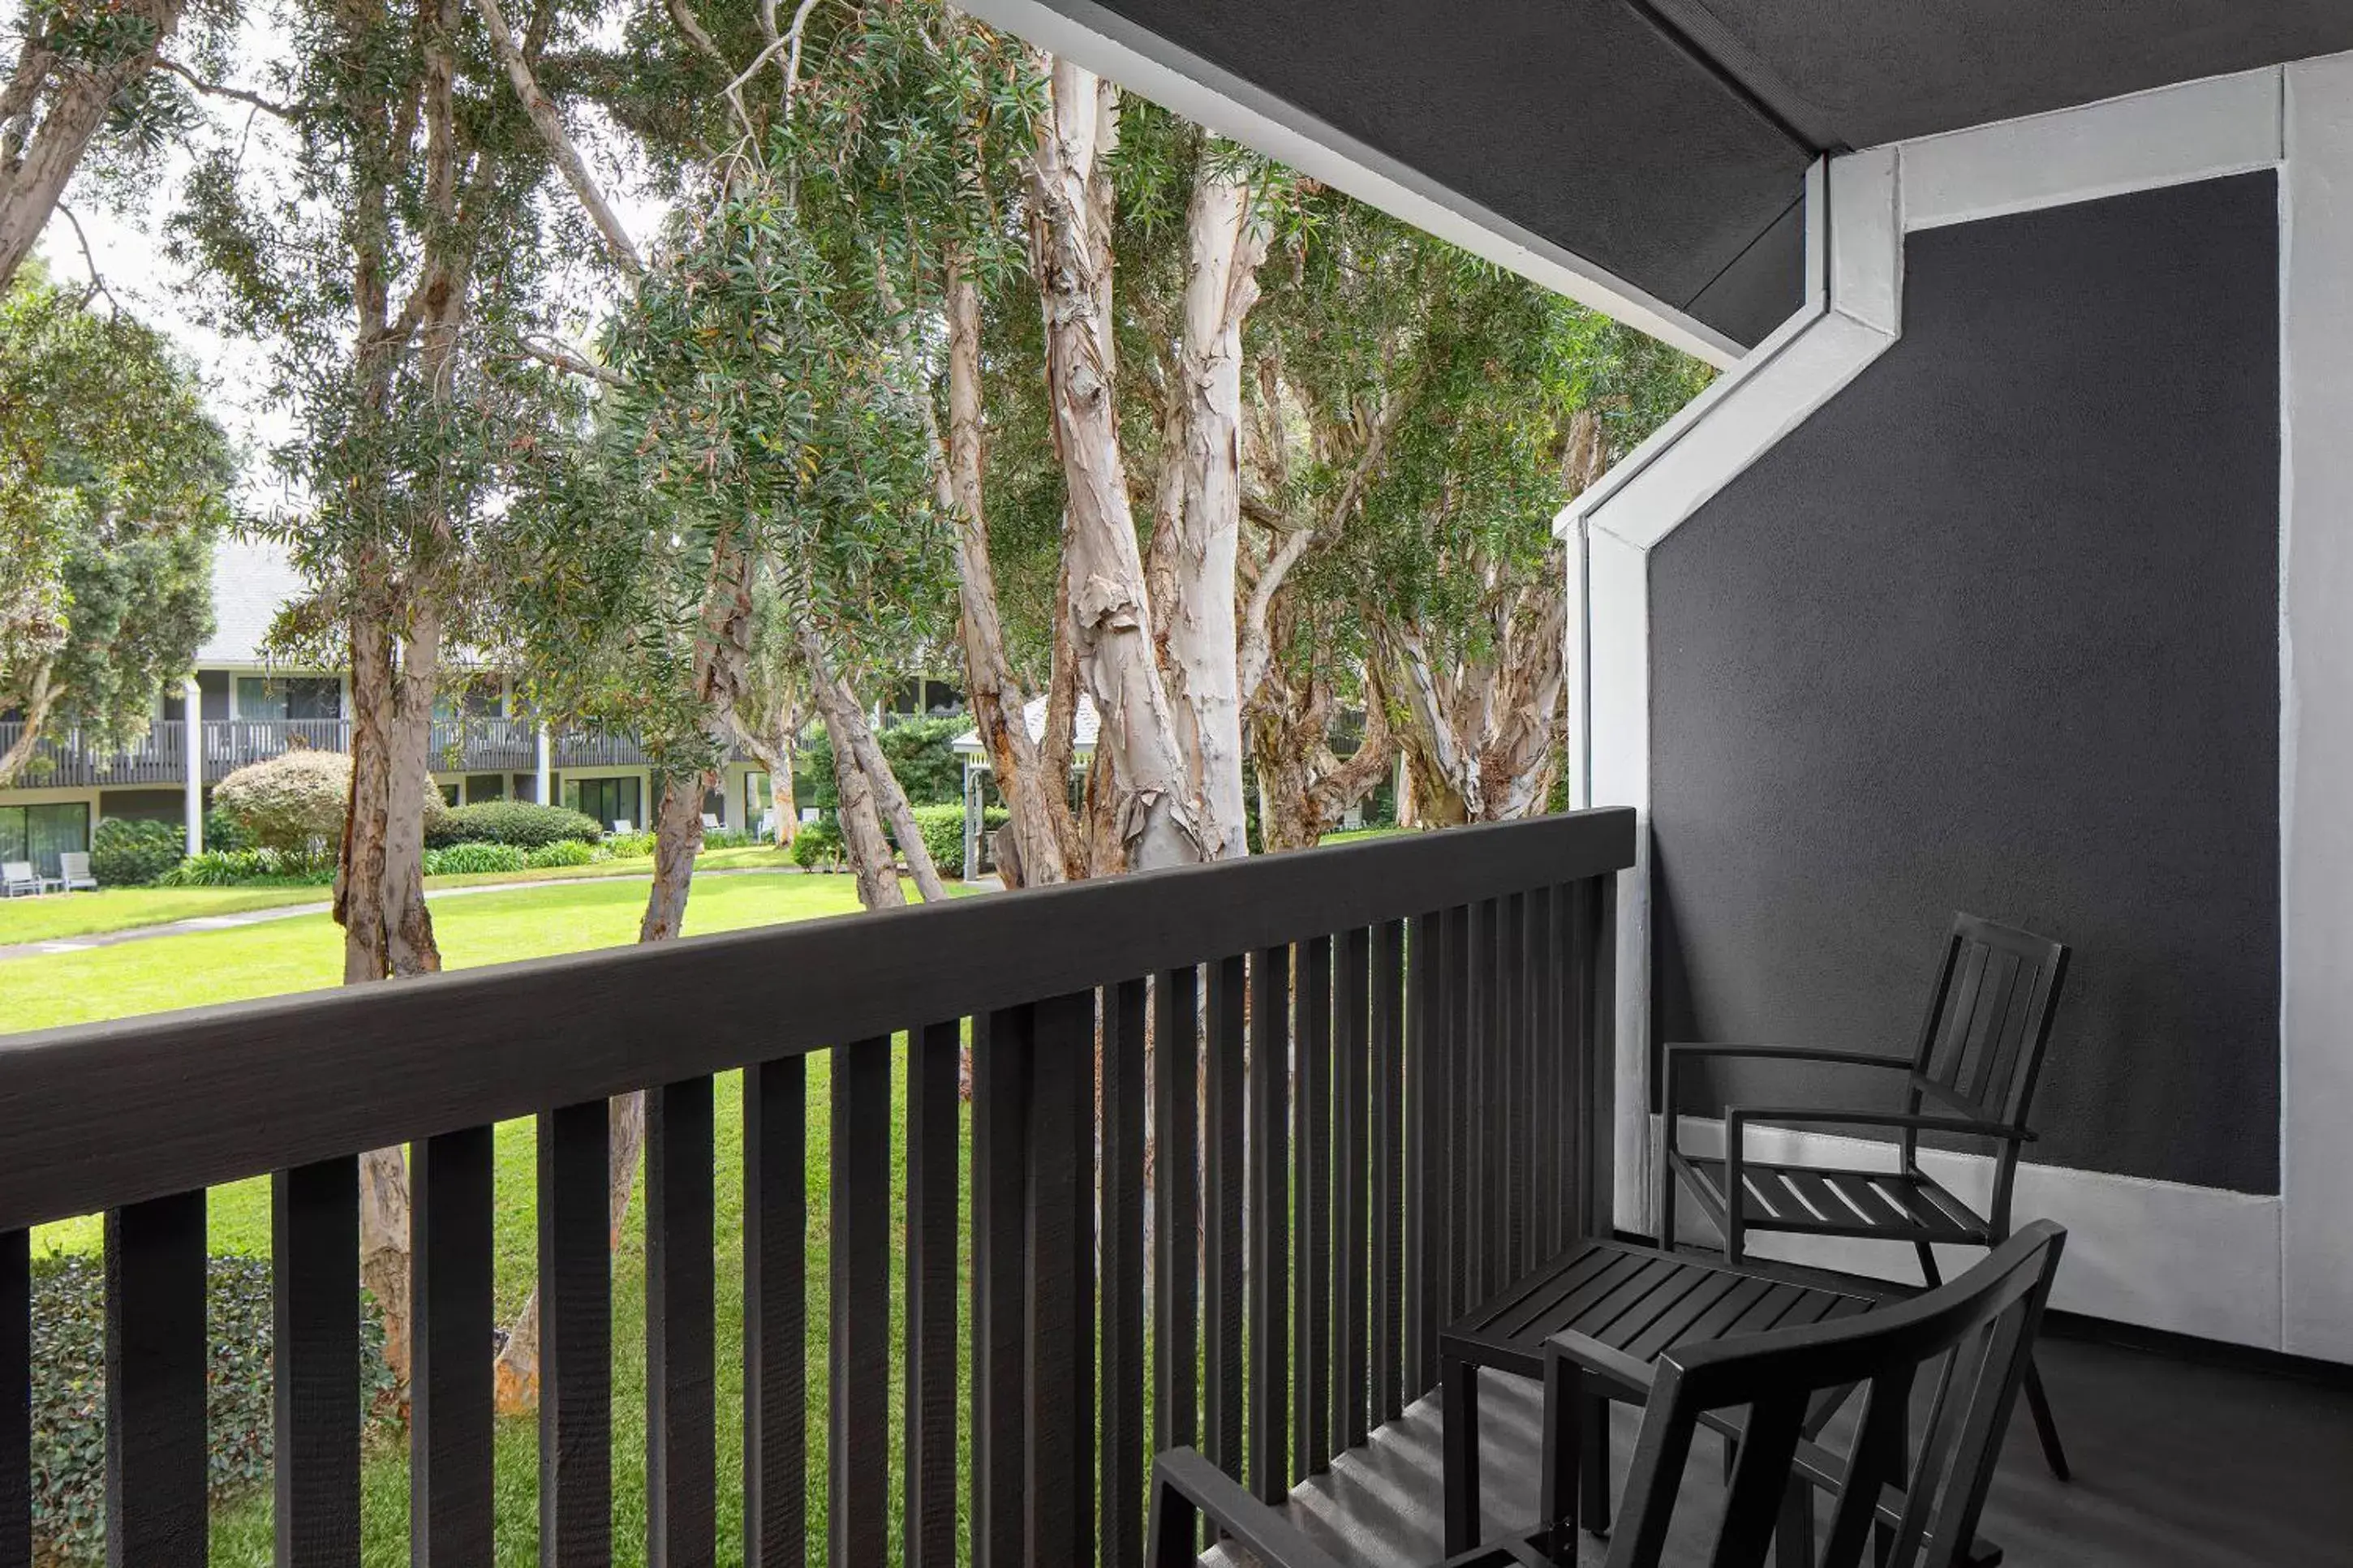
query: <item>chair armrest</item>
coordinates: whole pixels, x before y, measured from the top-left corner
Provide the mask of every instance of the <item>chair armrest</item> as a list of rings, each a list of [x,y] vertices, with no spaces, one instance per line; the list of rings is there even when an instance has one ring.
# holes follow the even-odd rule
[[[1978,1136],[2020,1143],[2035,1142],[2038,1134],[2026,1128],[1968,1118],[1862,1110],[1744,1106],[1728,1108],[1725,1118],[1727,1147],[1733,1146],[1747,1123],[1803,1121],[1836,1125],[1877,1126]]]
[[[1335,1559],[1313,1543],[1280,1513],[1251,1496],[1245,1489],[1191,1448],[1176,1448],[1158,1455],[1153,1466],[1148,1537],[1150,1568],[1190,1568],[1197,1563],[1195,1521],[1201,1516],[1270,1568],[1341,1568]]]
[[[1674,1152],[1677,1142],[1679,1068],[1686,1059],[1729,1058],[1812,1063],[1840,1067],[1894,1069],[1909,1073],[1914,1065],[1912,1059],[1876,1054],[1811,1047],[1691,1043],[1669,1043],[1664,1048],[1662,1099],[1667,1150]]]

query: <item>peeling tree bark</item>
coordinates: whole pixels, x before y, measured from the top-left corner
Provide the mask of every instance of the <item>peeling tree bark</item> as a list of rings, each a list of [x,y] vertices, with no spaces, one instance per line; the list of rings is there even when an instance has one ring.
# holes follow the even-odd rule
[[[1171,532],[1167,559],[1170,593],[1151,601],[1206,858],[1238,858],[1247,853],[1242,708],[1236,602],[1241,500],[1242,328],[1258,295],[1257,273],[1267,251],[1267,230],[1254,214],[1251,189],[1204,167],[1194,186],[1187,215],[1187,271],[1169,426],[1177,438],[1164,458],[1177,469],[1176,483],[1161,487],[1176,510],[1160,521]]]
[[[1031,252],[1044,319],[1048,385],[1056,446],[1067,485],[1066,554],[1073,642],[1101,717],[1098,747],[1113,767],[1115,833],[1129,865],[1140,868],[1198,862],[1211,853],[1196,810],[1173,709],[1155,658],[1145,584],[1127,491],[1113,383],[1109,181],[1103,162],[1116,142],[1116,89],[1065,58],[1051,63],[1052,109],[1042,120],[1029,169]]]
[[[799,633],[812,687],[834,742],[838,773],[846,756],[854,764],[861,787],[860,792],[878,825],[887,820],[923,902],[940,902],[947,896],[907,799],[854,697],[832,666],[822,641],[814,628],[803,624]],[[866,892],[867,869],[860,868],[861,899]],[[849,816],[849,792],[845,786],[843,804],[845,819]],[[882,864],[891,859],[887,842],[880,851]],[[894,867],[889,872],[893,893],[898,891]],[[850,846],[849,828],[845,820],[845,848]]]

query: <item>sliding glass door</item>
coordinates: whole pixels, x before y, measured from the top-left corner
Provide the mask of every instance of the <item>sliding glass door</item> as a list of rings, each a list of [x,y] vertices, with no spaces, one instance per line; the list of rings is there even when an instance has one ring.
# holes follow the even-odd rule
[[[24,805],[0,805],[0,861],[31,861],[37,875],[50,879],[60,875],[59,857],[65,853],[81,853],[90,847],[90,806],[84,802]]]

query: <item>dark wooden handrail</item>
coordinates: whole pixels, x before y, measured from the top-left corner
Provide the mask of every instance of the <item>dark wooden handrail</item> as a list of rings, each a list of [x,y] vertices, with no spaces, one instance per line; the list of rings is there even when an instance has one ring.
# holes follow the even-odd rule
[[[110,1532],[142,1568],[193,1568],[203,1561],[205,1189],[269,1172],[276,1184],[279,1560],[350,1568],[358,1532],[357,1156],[407,1144],[414,1210],[411,1533],[417,1563],[472,1568],[490,1557],[492,1124],[538,1117],[543,1562],[590,1568],[610,1562],[611,1307],[604,1173],[607,1096],[645,1088],[648,1456],[651,1561],[708,1563],[714,1493],[713,1311],[743,1313],[746,1548],[761,1568],[804,1563],[803,1504],[814,1440],[828,1445],[830,1562],[945,1561],[966,1504],[976,1563],[1140,1563],[1146,1455],[1188,1445],[1271,1501],[1432,1386],[1439,1326],[1610,1214],[1612,880],[1634,861],[1634,814],[1613,808],[0,1038],[0,1392],[26,1385],[26,1230],[43,1220],[107,1212]],[[828,1409],[820,1436],[806,1419],[808,1052],[829,1052]],[[713,1073],[743,1068],[743,1235],[713,1235]],[[0,1402],[0,1568],[28,1561],[28,1437],[14,1397]],[[741,1240],[743,1299],[714,1298],[714,1247]],[[900,1427],[905,1513],[888,1510],[892,1426]],[[893,1055],[905,1057],[904,1140],[893,1135]],[[972,1332],[967,1390],[953,1342],[961,1298]],[[957,1058],[971,1039],[969,1133],[964,1131]],[[904,1348],[887,1328],[903,1297]]]
[[[1029,891],[458,972],[393,984],[343,988],[0,1037],[0,1231],[664,1082],[992,1009],[1281,942],[1609,873],[1632,864],[1633,813],[1604,809]]]

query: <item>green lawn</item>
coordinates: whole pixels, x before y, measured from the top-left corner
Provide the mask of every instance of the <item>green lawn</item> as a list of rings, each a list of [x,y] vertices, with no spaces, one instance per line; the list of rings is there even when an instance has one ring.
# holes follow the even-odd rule
[[[5,961],[9,1028],[27,1028],[334,985],[340,972],[340,932],[323,914],[216,931],[155,938],[116,947]],[[642,883],[606,879],[444,900],[434,912],[446,963],[453,969],[630,942],[645,898]],[[730,1073],[717,1080],[717,1355],[719,1418],[721,1561],[741,1561],[741,1079]],[[615,1268],[614,1474],[616,1563],[644,1562],[644,1291],[642,1221],[634,1208]],[[829,1062],[820,1055],[809,1062],[808,1406],[812,1438],[808,1509],[812,1540],[825,1531],[828,1252]],[[850,911],[858,906],[848,877],[722,876],[698,879],[689,907],[688,931],[704,933]],[[518,1308],[530,1288],[534,1258],[534,1125],[517,1121],[497,1129],[496,1283],[501,1321]],[[537,1561],[537,1439],[535,1421],[526,1417],[501,1424],[496,1449],[499,1568],[527,1568]],[[372,1438],[364,1480],[364,1560],[370,1568],[396,1568],[408,1561],[406,1451],[395,1435]],[[215,1189],[210,1195],[211,1244],[215,1252],[269,1252],[269,1183],[259,1178]],[[265,1568],[272,1560],[270,1500],[263,1493],[216,1509],[210,1561],[226,1568]],[[37,1250],[96,1250],[101,1228],[94,1217],[39,1228]],[[894,1042],[892,1140],[903,1147],[903,1039]],[[903,1334],[898,1249],[892,1248],[893,1363]],[[903,1158],[893,1157],[893,1226],[903,1224]],[[714,857],[754,861],[773,851],[719,851]]]
[[[207,888],[119,888],[68,895],[0,900],[0,946],[66,939],[238,911],[323,901],[331,890],[322,886]],[[652,861],[639,858],[595,863],[588,866],[427,878],[427,889],[649,876]],[[750,847],[710,850],[700,858],[698,865],[704,869],[783,869],[791,866],[787,855],[772,847]]]

